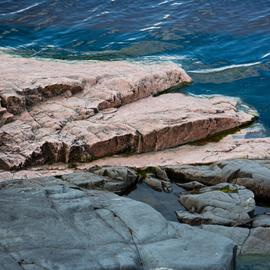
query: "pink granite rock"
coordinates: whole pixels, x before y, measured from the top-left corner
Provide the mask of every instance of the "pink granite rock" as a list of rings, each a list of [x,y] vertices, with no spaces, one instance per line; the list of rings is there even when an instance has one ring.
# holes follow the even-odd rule
[[[140,64],[124,62],[105,62],[85,61],[75,62],[44,60],[39,60],[16,57],[0,54],[0,99],[9,112],[17,114],[34,105],[52,97],[61,95],[65,97],[69,97],[76,94],[78,98],[84,99],[91,108],[96,108],[103,109],[113,107],[117,107],[151,95],[156,94],[174,86],[186,84],[191,82],[191,78],[178,66],[172,63],[158,64]]]
[[[12,57],[0,55],[0,66],[5,65],[4,71],[0,76],[0,98],[7,111],[17,114],[13,122],[3,125],[0,129],[0,169],[8,170],[13,169],[20,169],[41,164],[63,162],[67,163],[80,162],[87,162],[103,157],[121,153],[141,153],[162,150],[206,138],[213,135],[236,128],[251,122],[254,118],[254,112],[239,110],[237,100],[224,97],[194,97],[181,94],[166,94],[155,97],[151,96],[174,86],[189,83],[191,80],[183,70],[174,64],[161,64],[151,65],[120,62],[83,62],[45,61]]]

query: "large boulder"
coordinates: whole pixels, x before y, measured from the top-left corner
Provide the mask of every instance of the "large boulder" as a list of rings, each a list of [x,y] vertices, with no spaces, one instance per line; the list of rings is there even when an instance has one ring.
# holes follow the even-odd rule
[[[142,269],[146,270],[155,269],[188,270],[234,270],[235,246],[232,241],[227,238],[186,225],[169,222],[149,206],[145,204],[115,195],[109,192],[88,190],[57,178],[52,177],[35,179],[10,181],[1,184],[0,195],[0,264],[2,270],[33,269],[37,270],[50,269],[81,270],[85,269],[98,270]]]

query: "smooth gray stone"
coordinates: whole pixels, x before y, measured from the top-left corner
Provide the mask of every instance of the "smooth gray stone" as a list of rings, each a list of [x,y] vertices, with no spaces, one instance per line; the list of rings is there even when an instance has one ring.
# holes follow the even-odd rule
[[[214,185],[223,182],[229,182],[237,184],[242,185],[253,191],[256,197],[261,199],[268,200],[270,199],[270,160],[259,160],[237,159],[227,160],[214,163],[207,165],[184,165],[170,166],[165,169],[169,177],[179,183],[195,181],[208,185]]]
[[[211,164],[213,165],[184,165],[172,166],[166,167],[166,171],[170,179],[174,180],[177,183],[183,183],[187,182],[196,181],[204,184],[213,185],[219,183],[224,182],[224,178],[222,176],[222,170],[215,164]]]
[[[229,238],[235,242],[235,243],[238,247],[237,251],[239,255],[242,253],[243,246],[249,235],[250,231],[248,228],[235,227],[231,227],[219,225],[203,225],[200,227],[204,230],[205,230],[219,234]]]
[[[270,228],[260,227],[255,228],[250,230],[250,234],[242,249],[243,254],[256,255],[270,255]]]
[[[252,227],[270,227],[270,214],[262,214],[264,215],[259,215],[254,218],[252,225]]]
[[[63,180],[76,185],[83,188],[96,188],[103,187],[105,183],[106,179],[105,178],[90,172],[80,172],[76,173],[73,173],[65,175],[60,176]]]
[[[261,256],[270,256],[270,228],[259,227],[252,229],[237,227],[231,227],[216,225],[202,225],[201,228],[205,230],[219,234],[229,238],[234,241],[238,248],[238,255],[248,256],[252,255]]]
[[[174,270],[234,270],[235,245],[230,239],[186,225],[169,222],[158,212],[146,204],[116,195],[109,192],[81,189],[64,181],[52,178],[42,178],[38,180],[19,182],[0,187],[0,260],[1,270],[45,270],[105,270],[118,270],[122,269],[133,270],[167,269]]]
[[[209,223],[213,224],[226,225],[240,225],[245,224],[251,221],[250,215],[255,209],[255,205],[254,194],[249,190],[242,186],[235,185],[227,183],[221,183],[211,187],[206,187],[199,189],[196,193],[192,193],[180,195],[179,199],[183,206],[192,213],[197,213],[201,215],[202,219],[209,220],[208,224]]]

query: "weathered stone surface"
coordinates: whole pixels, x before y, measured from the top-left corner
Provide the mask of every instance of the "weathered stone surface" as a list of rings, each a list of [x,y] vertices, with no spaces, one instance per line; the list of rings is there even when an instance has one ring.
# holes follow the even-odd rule
[[[63,269],[68,270],[91,269],[96,270],[141,269],[148,270],[152,269],[193,270],[234,270],[234,245],[232,241],[221,236],[185,225],[169,222],[148,205],[112,194],[107,192],[82,189],[56,178],[42,178],[23,181],[7,181],[6,185],[1,185],[0,192],[0,247],[0,263],[3,270],[30,269]]]
[[[85,62],[45,61],[12,57],[0,54],[0,67],[5,66],[0,76],[0,95],[1,103],[9,113],[16,114],[15,121],[0,127],[0,168],[6,170],[23,168],[46,163],[69,162],[87,162],[110,155],[129,152],[138,153],[161,150],[202,139],[224,131],[230,130],[251,122],[255,117],[254,111],[246,108],[244,112],[238,105],[238,100],[219,96],[206,98],[189,96],[181,94],[168,94],[155,97],[151,96],[174,86],[182,85],[191,82],[190,78],[181,68],[173,64],[161,64],[151,65],[120,62]]]
[[[270,256],[270,246],[269,242],[270,234],[270,228],[258,227],[254,229],[243,228],[239,227],[231,227],[216,225],[202,225],[201,228],[205,230],[219,234],[229,238],[233,240],[238,247],[238,255],[251,255]]]
[[[106,181],[110,181],[112,179],[102,176],[100,176],[96,174],[88,172],[76,172],[78,173],[74,173],[63,175],[62,174],[61,179],[82,188],[89,189],[94,189],[103,188],[105,184]]]
[[[266,255],[270,255],[270,228],[258,227],[250,230],[250,234],[245,243],[242,249],[242,253],[245,254],[255,254]]]
[[[179,199],[182,205],[188,210],[192,213],[194,212],[200,214],[204,220],[210,220],[206,223],[226,225],[240,225],[245,224],[251,222],[250,214],[255,210],[255,205],[254,196],[252,192],[241,186],[226,183],[222,183],[211,187],[207,187],[199,189],[195,194],[186,194],[180,195]]]
[[[212,165],[184,165],[178,166],[180,165],[166,167],[167,175],[176,182],[184,183],[187,182],[197,182],[212,185],[224,182],[226,182],[226,178],[225,180],[222,173],[222,169],[219,166],[215,164],[210,164]]]
[[[168,94],[156,97],[150,97],[122,107],[115,111],[108,113],[101,112],[84,120],[74,119],[74,114],[78,114],[75,108],[82,104],[66,104],[71,102],[71,99],[59,100],[55,104],[55,100],[49,101],[33,108],[31,113],[26,112],[21,114],[16,121],[3,126],[0,130],[0,137],[2,141],[0,160],[0,168],[7,169],[12,169],[49,162],[84,162],[110,155],[126,152],[146,152],[160,150],[186,143],[196,141],[223,131],[228,130],[246,123],[252,121],[253,116],[246,113],[236,111],[236,104],[225,98],[215,98],[204,99],[178,94]]]
[[[205,230],[220,234],[231,239],[237,244],[238,248],[238,254],[241,254],[242,249],[244,244],[249,236],[250,230],[247,228],[235,227],[231,227],[216,225],[202,225],[201,228]]]
[[[265,160],[270,159],[270,138],[242,139],[235,139],[226,137],[218,142],[210,142],[201,144],[185,145],[161,151],[127,156],[122,156],[110,157],[98,160],[85,166],[86,167],[97,165],[102,166],[106,166],[108,165],[113,166],[117,165],[135,167],[158,166],[165,166],[163,167],[187,164],[207,164],[219,161],[233,159],[261,159]]]
[[[257,227],[270,227],[270,214],[262,214],[264,215],[259,215],[254,218],[252,223],[252,227],[256,228]]]
[[[238,255],[243,255],[243,247],[248,238],[250,234],[250,229],[246,228],[236,227],[232,227],[217,225],[203,225],[200,227],[204,230],[205,230],[219,234],[229,238],[235,242],[235,243],[238,247],[237,249]],[[262,250],[259,252],[262,254],[265,252]]]
[[[196,181],[206,184],[211,185],[223,182],[229,182],[244,186],[249,189],[253,191],[257,198],[268,200],[270,197],[270,163],[269,159],[263,160],[233,159],[235,160],[222,161],[218,162],[208,165],[195,165],[168,166],[167,171],[168,175],[177,182]]]
[[[107,62],[85,61],[74,62],[31,59],[27,58],[13,57],[8,55],[0,54],[0,66],[1,70],[0,79],[0,95],[3,105],[7,108],[9,112],[18,114],[28,107],[53,97],[64,94],[68,97],[75,94],[79,94],[78,98],[84,98],[87,102],[81,104],[81,106],[87,104],[93,108],[97,107],[100,109],[115,107],[132,102],[136,100],[165,90],[173,86],[179,85],[191,82],[191,78],[180,68],[176,65],[172,64],[154,65],[146,65],[124,62]],[[76,102],[76,98],[71,101]]]
[[[91,150],[95,153],[91,156],[85,149],[85,145],[80,145],[80,135],[60,134],[67,122],[84,120],[96,114],[99,110],[103,110],[103,115],[113,112],[105,109],[115,108],[158,93],[171,87],[191,82],[190,77],[180,68],[175,64],[153,65],[135,64],[124,62],[93,62],[89,61],[81,62],[50,61],[19,58],[4,55],[0,55],[0,67],[2,71],[0,75],[0,102],[9,113],[20,114],[13,123],[3,126],[0,131],[0,145],[1,149],[0,168],[6,169],[22,167],[31,164],[38,164],[47,159],[52,162],[59,161],[83,161],[88,160],[95,156],[98,145],[93,146]],[[106,154],[110,154],[111,149],[106,141],[111,138],[112,142],[121,144],[121,138],[123,146],[115,149],[112,153],[128,148],[126,140],[132,129],[122,124],[122,135],[126,129],[126,133],[123,138],[117,132],[120,126],[115,127],[107,125],[110,134],[103,134],[103,139],[98,139],[94,130],[102,129],[101,125],[91,126],[92,131],[87,139],[93,140],[93,144],[100,141],[108,148]],[[1,125],[7,122],[2,119],[6,115],[1,111]],[[39,107],[34,105],[39,103]]]

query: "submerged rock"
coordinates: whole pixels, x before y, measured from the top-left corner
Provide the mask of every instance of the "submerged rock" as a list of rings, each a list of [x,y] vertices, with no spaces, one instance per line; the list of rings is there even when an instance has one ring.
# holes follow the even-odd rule
[[[167,221],[157,212],[147,205],[136,201],[121,197],[108,192],[83,189],[60,179],[52,177],[26,180],[8,181],[0,187],[0,246],[0,263],[3,270],[36,269],[62,269],[69,270],[90,268],[94,270],[142,269],[147,270],[153,269],[192,270],[234,270],[235,246],[231,240],[221,236],[185,225]]]
[[[241,186],[224,183],[222,183],[211,187],[207,187],[199,189],[195,194],[186,194],[180,195],[179,200],[183,206],[191,212],[199,214],[194,216],[195,219],[200,218],[207,223],[216,224],[227,225],[231,225],[233,226],[245,224],[251,222],[251,218],[250,216],[255,209],[255,205],[254,196],[252,192]]]

